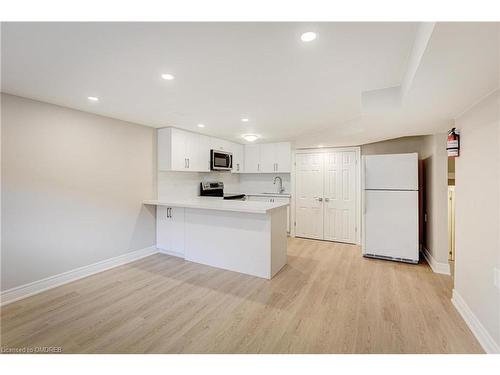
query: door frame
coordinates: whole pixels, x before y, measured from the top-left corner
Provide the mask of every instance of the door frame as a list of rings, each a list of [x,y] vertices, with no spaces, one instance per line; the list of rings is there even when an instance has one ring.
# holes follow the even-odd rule
[[[293,190],[293,197],[292,201],[294,206],[293,211],[292,230],[291,235],[295,238],[296,216],[296,186],[295,182],[296,174],[296,158],[297,154],[327,153],[331,152],[354,151],[356,155],[356,169],[355,173],[356,177],[356,185],[355,189],[356,193],[356,207],[355,211],[356,219],[356,244],[361,246],[361,233],[362,229],[361,222],[361,210],[362,206],[361,197],[361,146],[353,146],[351,147],[332,147],[310,148],[305,148],[295,149],[293,156],[292,184]]]

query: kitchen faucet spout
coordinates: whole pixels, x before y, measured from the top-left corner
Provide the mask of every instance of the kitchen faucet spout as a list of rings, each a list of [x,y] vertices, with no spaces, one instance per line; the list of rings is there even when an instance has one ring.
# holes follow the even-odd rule
[[[280,176],[275,176],[273,180],[273,184],[276,184],[277,179],[279,181],[278,192],[280,194],[282,194],[284,191],[282,179]]]

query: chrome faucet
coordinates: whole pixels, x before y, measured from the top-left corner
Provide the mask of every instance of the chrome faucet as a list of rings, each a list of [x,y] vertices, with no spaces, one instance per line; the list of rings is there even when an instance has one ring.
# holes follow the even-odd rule
[[[278,193],[281,194],[283,193],[285,189],[283,187],[283,183],[281,177],[277,176],[275,176],[273,180],[273,184],[276,184],[276,180],[279,180],[279,186]]]

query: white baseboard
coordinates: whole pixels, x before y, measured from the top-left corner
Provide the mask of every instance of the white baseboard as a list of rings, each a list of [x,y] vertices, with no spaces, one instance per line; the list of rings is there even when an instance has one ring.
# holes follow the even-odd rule
[[[486,353],[493,354],[500,354],[500,347],[491,336],[486,329],[472,311],[458,292],[453,288],[452,302],[455,307],[462,317],[475,336]]]
[[[56,287],[109,269],[158,253],[158,250],[154,246],[135,251],[89,265],[72,270],[40,280],[3,291],[0,295],[0,305],[5,305],[13,302],[42,292]]]
[[[157,249],[158,252],[162,254],[169,255],[181,258],[185,258],[184,254],[178,252],[162,249]]]
[[[450,266],[448,262],[444,263],[436,261],[436,260],[431,254],[424,246],[422,250],[424,256],[434,273],[449,275],[451,274],[450,270]]]

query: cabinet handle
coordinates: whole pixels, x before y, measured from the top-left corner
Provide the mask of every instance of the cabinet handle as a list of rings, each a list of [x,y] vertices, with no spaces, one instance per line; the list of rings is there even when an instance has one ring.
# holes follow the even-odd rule
[[[276,169],[274,170],[278,171],[279,167],[278,169],[278,163],[276,163]]]
[[[260,171],[260,163],[258,163],[257,166],[258,167],[257,170]]]
[[[240,170],[239,163],[237,163],[237,171],[239,171]]]
[[[169,218],[171,217],[170,209],[172,209],[168,207],[166,213],[166,217]]]
[[[185,158],[185,168],[187,168],[187,158]]]
[[[323,198],[319,197],[314,199],[318,200],[320,202],[324,201],[323,200]]]
[[[329,202],[331,200],[329,198],[325,198],[325,202]]]
[[[189,157],[187,160],[187,167],[189,170],[190,161]]]

